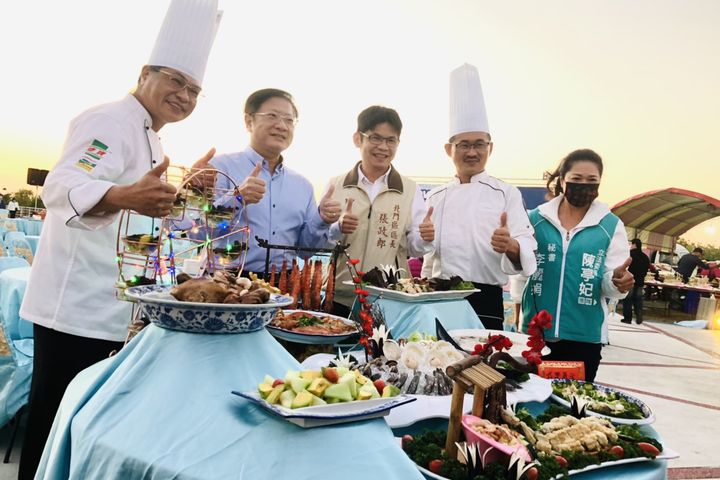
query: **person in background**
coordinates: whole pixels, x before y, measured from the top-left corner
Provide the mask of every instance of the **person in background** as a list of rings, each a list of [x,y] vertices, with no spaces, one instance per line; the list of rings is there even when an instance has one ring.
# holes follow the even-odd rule
[[[122,348],[131,314],[131,304],[117,300],[115,284],[118,276],[116,245],[120,211],[126,209],[151,217],[163,217],[170,213],[177,190],[162,179],[170,160],[164,156],[158,132],[164,125],[185,119],[194,111],[200,91],[207,60],[220,18],[216,0],[172,0],[148,64],[142,67],[135,90],[119,101],[94,107],[81,114],[71,122],[61,157],[46,179],[42,196],[48,212],[20,312],[21,317],[33,323],[34,341],[33,373],[29,398],[29,413],[19,469],[19,479],[33,479],[56,412],[67,386],[77,373]]]
[[[529,219],[518,188],[490,176],[485,168],[493,148],[479,75],[476,67],[466,64],[450,72],[450,129],[445,151],[454,163],[456,175],[452,182],[429,191],[426,203],[433,212],[433,221],[438,226],[434,252],[425,255],[422,276],[448,278],[456,275],[467,281],[472,281],[480,291],[467,297],[481,324],[488,329],[503,330],[504,321],[503,288],[508,282],[508,275],[519,274],[530,275],[537,269],[534,253],[536,245]]]
[[[633,307],[635,311],[635,320],[639,326],[643,320],[643,308],[644,286],[645,278],[650,266],[650,261],[648,257],[642,250],[642,243],[640,239],[636,238],[631,241],[630,254],[632,260],[629,269],[634,278],[634,286],[628,294],[623,300],[623,323],[631,324],[633,317]]]
[[[626,231],[620,219],[611,212],[607,205],[596,200],[603,172],[602,158],[591,149],[575,150],[564,158],[554,172],[549,175],[547,187],[556,197],[531,211],[529,215],[537,241],[537,271],[527,279],[522,298],[522,332],[527,333],[529,324],[534,315],[545,309],[552,317],[552,327],[544,332],[547,343],[552,352],[543,359],[551,360],[582,361],[585,365],[585,380],[594,381],[601,358],[602,338],[602,326],[608,312],[606,299],[622,299],[634,285],[634,277],[627,269],[631,262]]]
[[[4,196],[0,194],[0,209],[6,209],[6,205]]]
[[[434,227],[424,203],[422,193],[414,181],[400,174],[391,164],[396,154],[402,130],[402,123],[397,111],[381,106],[371,106],[362,111],[357,117],[357,129],[353,136],[353,142],[360,151],[361,159],[350,171],[329,181],[323,198],[331,198],[337,204],[342,204],[343,212],[329,230],[329,242],[339,241],[343,244],[349,244],[348,253],[352,259],[359,259],[358,270],[365,272],[381,265],[391,265],[395,270],[401,268],[408,272],[408,256],[421,256],[430,251],[435,237]],[[355,298],[354,287],[342,283],[351,279],[348,268],[337,268],[335,284],[334,313],[347,318]]]
[[[12,197],[7,205],[8,214],[8,218],[15,218],[17,217],[17,213],[20,207],[18,203],[15,198],[16,197]]]
[[[683,282],[687,284],[689,280],[696,268],[707,269],[708,267],[706,263],[702,261],[703,255],[703,249],[697,246],[693,251],[682,256],[678,262],[676,269],[679,274],[683,277]]]

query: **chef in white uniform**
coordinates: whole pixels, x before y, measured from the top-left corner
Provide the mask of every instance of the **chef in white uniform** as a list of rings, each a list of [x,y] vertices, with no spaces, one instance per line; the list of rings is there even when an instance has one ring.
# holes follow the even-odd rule
[[[508,283],[508,274],[530,275],[537,269],[534,251],[537,246],[521,195],[517,188],[489,175],[486,170],[486,164],[493,148],[479,75],[475,66],[466,64],[450,72],[450,124],[449,139],[444,149],[454,164],[457,175],[449,183],[431,190],[426,198],[427,206],[434,209],[433,220],[436,230],[435,251],[424,257],[422,276],[448,278],[455,275],[474,283],[482,291],[467,297],[483,326],[489,329],[503,329],[504,315],[502,287]]]
[[[215,0],[172,0],[148,63],[142,68],[135,91],[119,101],[94,107],[81,114],[71,122],[61,157],[47,177],[42,196],[48,211],[20,314],[34,324],[34,358],[28,420],[19,471],[19,479],[33,478],[56,411],[67,385],[77,373],[122,347],[130,318],[131,304],[116,300],[114,285],[118,276],[115,247],[120,211],[127,208],[151,217],[162,217],[169,213],[175,199],[176,189],[162,180],[169,161],[164,155],[157,132],[166,124],[183,120],[194,110],[204,74],[207,60],[221,16]]]

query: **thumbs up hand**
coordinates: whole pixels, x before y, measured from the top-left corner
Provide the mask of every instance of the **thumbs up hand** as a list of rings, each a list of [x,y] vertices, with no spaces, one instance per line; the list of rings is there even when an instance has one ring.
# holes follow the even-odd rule
[[[628,257],[622,265],[618,267],[613,270],[613,274],[612,281],[616,288],[622,293],[626,293],[633,288],[634,284],[634,278],[632,274],[627,270],[632,262],[632,258]]]
[[[246,204],[254,204],[259,202],[263,197],[265,193],[266,187],[265,181],[258,177],[262,169],[262,161],[258,161],[256,164],[254,169],[237,190],[237,193],[242,196]]]
[[[321,199],[318,207],[318,211],[321,218],[325,223],[330,224],[338,220],[342,212],[341,205],[338,200],[333,200],[333,194],[335,190],[334,185],[331,185]]]
[[[350,198],[346,200],[346,205],[345,210],[340,217],[340,227],[341,233],[347,235],[352,234],[356,230],[359,225],[359,218],[352,213],[352,207],[354,199]]]
[[[491,238],[491,244],[495,252],[502,253],[506,253],[511,245],[512,242],[516,242],[510,235],[510,231],[507,225],[507,212],[502,212],[500,219],[500,226],[496,229],[494,231]]]
[[[424,241],[429,242],[434,241],[435,235],[434,225],[432,221],[432,216],[434,207],[430,206],[422,222],[419,226],[419,230],[420,236]]]
[[[215,179],[215,171],[205,171],[200,174],[194,175],[192,178],[192,185],[199,188],[209,188],[214,187]],[[200,170],[205,170],[212,169],[212,167],[209,163],[211,159],[215,156],[216,149],[213,147],[201,158],[194,163],[191,168],[191,174],[197,173]]]
[[[154,217],[161,217],[169,215],[176,197],[176,188],[161,179],[170,164],[169,158],[166,156],[162,162],[147,173],[136,182],[129,186],[126,195],[127,207],[143,215]]]

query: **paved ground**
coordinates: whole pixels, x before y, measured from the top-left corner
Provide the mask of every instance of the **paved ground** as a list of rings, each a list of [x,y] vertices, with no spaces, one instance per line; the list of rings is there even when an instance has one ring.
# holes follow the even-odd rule
[[[680,458],[670,462],[669,479],[720,479],[720,397],[717,392],[720,387],[720,330],[698,330],[674,325],[659,318],[650,317],[641,325],[626,325],[615,319],[610,322],[610,345],[603,349],[603,359],[596,380],[600,383],[620,388],[643,400],[654,410],[657,419],[654,425],[668,447],[680,453]],[[15,447],[9,464],[0,464],[0,480],[16,479],[19,456],[19,446]],[[0,432],[0,453],[4,454],[10,432],[6,426]],[[23,433],[21,428],[19,441]]]

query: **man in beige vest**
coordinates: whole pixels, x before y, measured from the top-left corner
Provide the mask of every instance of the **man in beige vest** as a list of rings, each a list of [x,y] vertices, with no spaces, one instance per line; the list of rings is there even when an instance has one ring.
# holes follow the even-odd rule
[[[422,193],[414,181],[399,174],[391,164],[399,145],[402,123],[396,110],[380,106],[371,106],[359,113],[357,130],[353,135],[353,140],[361,155],[361,160],[348,173],[331,179],[324,195],[333,199],[325,204],[333,207],[338,219],[330,228],[329,234],[330,240],[350,245],[348,252],[351,258],[359,259],[358,270],[365,272],[379,265],[388,265],[408,271],[407,256],[421,256],[432,251],[432,243],[435,236],[434,227],[424,203]],[[334,313],[347,317],[354,300],[354,287],[342,284],[351,278],[348,269],[339,263],[336,275]]]

